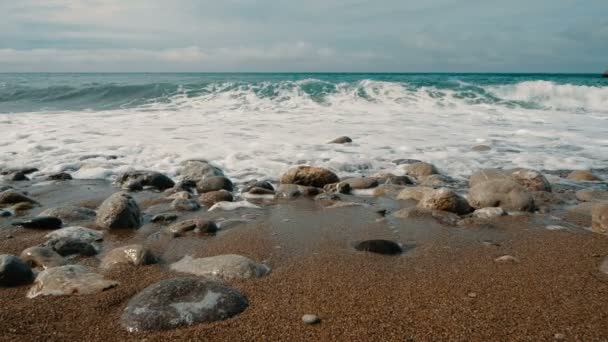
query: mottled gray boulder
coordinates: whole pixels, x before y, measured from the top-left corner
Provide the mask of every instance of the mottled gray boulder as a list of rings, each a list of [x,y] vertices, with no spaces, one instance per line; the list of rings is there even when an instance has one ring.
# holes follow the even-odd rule
[[[608,202],[600,202],[593,205],[592,210],[592,230],[597,233],[604,234],[608,234]]]
[[[75,206],[67,206],[63,207],[59,207],[49,208],[40,213],[38,216],[45,217],[43,216],[51,217],[55,217],[61,219],[62,221],[69,222],[92,220],[96,217],[96,212],[93,210],[88,208]]]
[[[348,184],[349,185],[351,189],[368,189],[373,188],[378,186],[378,181],[376,178],[368,177],[358,177],[356,178],[349,178],[342,181],[343,182]]]
[[[138,228],[142,225],[141,215],[139,207],[133,198],[127,194],[119,192],[112,195],[104,201],[98,209],[96,221],[97,225],[106,229],[121,229]]]
[[[195,211],[200,209],[200,205],[197,201],[192,199],[187,199],[177,198],[172,201],[171,205],[170,205],[173,210],[180,211]]]
[[[174,278],[161,281],[149,286],[130,300],[121,317],[121,325],[129,332],[164,330],[227,319],[245,310],[248,305],[247,299],[239,292],[214,281],[197,278]]]
[[[8,191],[1,192],[0,195],[0,206],[4,206],[16,204],[21,203],[26,203],[37,204],[38,202],[18,192],[10,190],[6,190]]]
[[[474,208],[478,209],[488,207],[500,207],[507,210],[526,211],[533,211],[535,208],[533,197],[527,190],[513,180],[506,179],[504,180],[497,180],[487,181],[477,184],[469,190],[468,199],[469,204]]]
[[[199,197],[199,201],[205,205],[210,207],[219,202],[232,202],[234,199],[233,195],[229,191],[222,189],[223,190],[212,191],[204,193]]]
[[[39,216],[34,218],[19,220],[12,222],[12,225],[31,229],[47,229],[52,230],[61,228],[62,222],[60,218],[49,216]]]
[[[551,192],[551,185],[543,174],[535,170],[527,169],[517,169],[511,173],[511,177],[518,183],[529,191],[544,191]]]
[[[282,175],[280,182],[283,184],[293,184],[305,186],[309,186],[319,188],[323,188],[325,185],[340,182],[338,176],[331,171],[325,168],[308,166],[299,166],[291,169]]]
[[[406,174],[415,178],[418,179],[434,174],[438,174],[439,173],[435,166],[432,164],[424,162],[417,162],[410,164],[406,165],[404,169]]]
[[[117,286],[118,282],[106,279],[99,274],[93,272],[93,270],[85,266],[79,265],[65,265],[46,269],[39,274],[27,295],[28,298],[32,298],[49,295],[57,296],[70,295],[84,295],[97,293]]]
[[[178,222],[168,227],[167,229],[170,234],[175,237],[182,236],[188,232],[192,232],[198,234],[211,234],[216,233],[218,229],[216,224],[212,221],[200,218],[196,218],[194,219],[190,219]]]
[[[188,181],[192,181],[197,182],[204,179],[208,177],[219,176],[224,176],[222,170],[212,165],[206,161],[198,160],[190,160],[183,163],[183,168],[181,174],[183,180]]]
[[[584,170],[573,170],[567,177],[567,179],[575,181],[602,181],[600,180],[602,179],[595,175],[590,171]]]
[[[103,231],[100,231],[78,226],[72,226],[53,231],[45,236],[46,238],[50,239],[54,239],[69,238],[74,239],[85,242],[90,242],[99,241],[103,240]]]
[[[142,170],[138,170],[136,171],[129,171],[122,174],[116,179],[116,183],[124,189],[135,190],[147,187],[155,188],[162,191],[166,189],[172,188],[175,184],[170,178],[163,174],[158,172]]]
[[[138,266],[152,264],[156,262],[156,258],[151,251],[142,245],[136,244],[116,248],[107,253],[103,258],[101,264],[100,268],[108,269],[120,265],[131,265]]]
[[[13,255],[1,254],[0,257],[0,286],[7,287],[17,286],[30,283],[34,277],[32,270],[28,264],[19,258]]]
[[[352,139],[350,137],[346,136],[341,136],[329,142],[331,144],[339,144],[352,143]]]
[[[464,215],[470,213],[472,209],[466,200],[452,190],[445,188],[425,192],[417,206],[422,209],[437,210],[451,212],[460,215]]]
[[[43,245],[51,248],[60,255],[63,256],[73,255],[75,254],[85,256],[92,256],[97,254],[99,249],[98,245],[94,242],[88,241],[84,241],[80,239],[69,237],[63,237],[56,239],[52,239],[47,242]]]
[[[204,193],[214,191],[222,190],[233,191],[233,185],[231,181],[227,178],[222,176],[210,176],[212,177],[207,177],[197,182],[197,189],[200,193]]]
[[[211,278],[227,280],[234,279],[239,279],[258,278],[270,273],[270,268],[265,265],[256,263],[252,260],[246,257],[238,255],[220,255],[216,256],[203,258],[193,258],[190,256],[186,256],[177,262],[171,264],[170,268],[175,271]]]
[[[481,183],[492,180],[501,180],[510,179],[508,172],[500,169],[483,169],[475,172],[470,176],[469,181],[469,187],[473,187]]]
[[[32,267],[45,269],[60,266],[67,265],[67,260],[65,259],[50,247],[39,246],[35,246],[25,249],[21,254],[21,258],[26,262]]]

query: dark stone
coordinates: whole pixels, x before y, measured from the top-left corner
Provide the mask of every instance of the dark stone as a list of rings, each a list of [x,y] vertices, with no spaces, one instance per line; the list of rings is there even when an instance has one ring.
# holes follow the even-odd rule
[[[401,247],[396,243],[392,241],[386,240],[365,240],[355,244],[355,249],[359,251],[363,251],[381,254],[388,255],[394,255],[401,254],[403,251]]]
[[[10,191],[5,191],[1,193],[0,194],[0,205],[10,205],[25,202],[34,204],[38,203],[34,200],[18,192],[9,190]]]
[[[212,191],[204,193],[199,197],[200,202],[204,204],[209,207],[210,207],[217,203],[222,201],[231,202],[234,200],[233,195],[228,191],[222,189],[217,191]]]
[[[261,181],[253,180],[246,183],[243,189],[243,192],[248,192],[252,193],[252,189],[257,188],[259,188],[269,190],[273,193],[274,193],[274,188],[270,182],[266,181]]]
[[[275,193],[275,191],[274,190],[270,190],[266,188],[255,187],[248,189],[248,193],[254,195],[274,195]]]
[[[603,73],[602,76],[604,78],[608,78],[608,71],[607,71]]]
[[[222,190],[233,191],[233,184],[228,178],[221,176],[213,176],[211,177],[207,177],[197,182],[197,189],[200,193],[204,193],[214,191]]]
[[[248,307],[248,299],[236,290],[214,281],[197,278],[173,278],[164,280],[149,286],[131,299],[128,303],[121,317],[121,325],[129,332],[164,330],[201,323],[207,323],[226,319],[242,312]]]
[[[22,285],[30,283],[33,281],[34,275],[29,265],[16,256],[3,254],[4,255],[0,255],[0,286],[9,287]]]
[[[73,179],[71,175],[67,173],[63,172],[55,174],[49,176],[48,179],[49,180],[71,180]]]
[[[421,162],[420,160],[412,159],[395,159],[397,160],[393,160],[393,163],[397,165],[411,164],[419,162]]]
[[[11,175],[9,175],[7,180],[12,181],[28,181],[29,179],[23,172],[19,171],[17,172],[16,172]]]
[[[219,168],[212,165],[208,162],[204,160],[188,160],[183,163],[184,166],[181,175],[183,180],[188,180],[197,182],[204,179],[208,177],[219,176],[224,176],[223,171]]]
[[[152,217],[151,221],[155,223],[159,223],[175,221],[178,217],[176,214],[159,214]]]
[[[191,219],[178,222],[168,227],[168,231],[175,237],[181,236],[186,233],[190,231],[199,234],[212,234],[217,232],[218,228],[214,221],[198,218],[196,219]]]
[[[122,186],[123,188],[135,191],[145,187],[151,187],[162,191],[174,187],[175,183],[170,178],[163,174],[158,172],[141,170],[133,171],[126,172],[119,176],[116,182]]]
[[[19,226],[24,228],[37,229],[46,229],[53,230],[61,228],[62,224],[62,220],[56,217],[48,216],[40,216],[42,217],[37,217],[29,219],[22,220],[16,221],[11,224],[14,226]]]
[[[341,136],[329,142],[329,143],[338,144],[352,143],[352,139],[350,137],[346,136]]]
[[[94,245],[90,242],[73,238],[65,237],[63,238],[55,239],[48,241],[45,245],[52,248],[54,250],[61,256],[66,256],[76,254],[86,256],[92,256],[97,254],[98,252]]]

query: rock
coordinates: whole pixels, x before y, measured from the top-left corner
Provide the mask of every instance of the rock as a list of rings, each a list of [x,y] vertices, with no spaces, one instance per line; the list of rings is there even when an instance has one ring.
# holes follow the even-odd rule
[[[539,172],[535,170],[525,169],[518,169],[511,173],[511,177],[518,183],[529,191],[542,191],[551,192],[551,186],[547,179]]]
[[[15,191],[8,190],[1,193],[0,194],[0,206],[3,206],[16,204],[26,202],[24,203],[39,204],[36,201],[22,194]]]
[[[602,78],[608,78],[608,71],[607,71],[602,74]]]
[[[292,184],[322,188],[328,184],[336,183],[340,181],[337,175],[325,168],[308,166],[298,166],[287,171],[281,178],[280,182],[283,184]]]
[[[306,186],[301,186],[293,184],[282,184],[278,186],[276,192],[276,196],[284,198],[293,198],[301,196],[313,197],[317,195],[323,191],[318,188]]]
[[[256,263],[252,260],[243,256],[229,254],[203,258],[197,258],[195,259],[190,256],[186,256],[177,262],[171,264],[170,268],[175,271],[191,274],[208,278],[219,279],[224,280],[258,278],[270,273],[270,268],[265,265]]]
[[[50,180],[71,180],[73,179],[71,175],[67,173],[63,172],[60,173],[49,175],[47,179]]]
[[[0,217],[8,217],[12,216],[12,213],[10,211],[4,210],[0,210]]]
[[[14,226],[19,226],[24,228],[35,229],[46,229],[53,230],[61,228],[62,222],[60,218],[49,216],[39,216],[34,218],[16,221],[11,224]]]
[[[567,179],[575,181],[600,181],[602,180],[591,172],[586,170],[573,170],[567,177]]]
[[[166,197],[169,199],[181,199],[185,200],[190,199],[194,196],[189,192],[187,191],[177,191],[179,192],[175,192],[168,196]]]
[[[228,178],[221,176],[214,176],[210,177],[207,177],[204,179],[197,182],[197,190],[201,193],[205,193],[213,191],[223,190],[232,191],[233,189],[233,184]]]
[[[323,187],[323,189],[327,192],[334,193],[349,194],[351,191],[351,187],[349,183],[345,182],[338,182],[336,183],[328,184]]]
[[[352,143],[352,139],[347,136],[341,136],[329,142],[331,144],[339,144]]]
[[[238,209],[243,208],[257,209],[261,209],[261,207],[254,204],[246,200],[242,200],[244,201],[230,202],[219,202],[210,207],[208,211],[222,210],[229,211]]]
[[[416,163],[408,164],[405,168],[405,173],[409,176],[419,179],[430,175],[439,173],[435,166],[429,163],[423,162],[414,162]]]
[[[19,258],[13,255],[1,254],[0,257],[0,286],[5,287],[10,287],[22,285],[32,282],[34,275],[29,265]]]
[[[274,195],[276,191],[258,187],[253,187],[252,189],[251,187],[247,193],[253,195]]]
[[[21,202],[12,206],[12,209],[16,212],[22,212],[30,210],[34,208],[34,206],[32,203],[28,202]]]
[[[168,231],[175,237],[181,236],[188,232],[192,231],[197,234],[211,234],[216,233],[218,229],[216,224],[212,221],[200,218],[196,218],[183,221],[176,223],[168,227]]]
[[[456,214],[449,212],[445,211],[424,209],[417,207],[412,208],[405,208],[398,211],[393,214],[394,217],[405,219],[412,219],[431,218],[437,221],[442,224],[450,226],[455,226],[460,222],[460,217]]]
[[[486,145],[476,145],[471,148],[473,150],[471,151],[482,152],[486,152],[492,150],[492,148],[490,146]]]
[[[311,314],[306,314],[302,316],[302,319],[303,323],[311,325],[314,324],[320,323],[320,319],[317,315]]]
[[[26,262],[32,267],[45,269],[60,266],[66,265],[67,261],[60,255],[50,247],[35,246],[25,249],[21,254],[21,258]]]
[[[55,217],[60,219],[63,221],[80,221],[91,220],[96,217],[96,212],[91,209],[83,207],[71,206],[64,207],[56,207],[47,209],[42,212],[37,216],[42,217]]]
[[[395,242],[387,240],[365,240],[355,244],[355,249],[359,251],[371,252],[374,253],[388,255],[394,255],[401,254],[403,251],[400,245]]]
[[[505,255],[494,259],[495,262],[500,263],[519,263],[519,259],[513,256],[509,255]]]
[[[147,265],[155,263],[156,259],[152,252],[142,245],[136,244],[116,248],[107,253],[102,259],[100,267],[106,269],[108,269],[120,265],[132,265],[136,266]]]
[[[392,161],[394,164],[399,165],[412,164],[417,163],[422,161],[415,159],[405,159],[401,158],[403,159],[397,159]]]
[[[103,240],[103,232],[87,228],[76,226],[72,226],[53,231],[45,236],[46,238],[51,239],[57,239],[68,238],[84,242],[92,242],[99,241]]]
[[[174,278],[164,280],[149,286],[130,300],[121,317],[121,324],[128,332],[135,332],[172,329],[179,327],[202,323],[207,323],[226,319],[238,314],[246,309],[248,305],[247,299],[239,292],[214,281],[197,278]]]
[[[176,214],[164,213],[166,214],[159,214],[152,217],[151,222],[156,223],[163,223],[175,221],[178,217]]]
[[[599,202],[592,207],[592,231],[603,234],[608,234],[608,202]]]
[[[173,210],[180,211],[195,211],[200,209],[200,205],[199,204],[196,200],[188,199],[182,199],[178,198],[173,201],[170,206]]]
[[[20,171],[18,171],[4,177],[5,180],[10,181],[28,181],[29,179],[26,175],[26,174]]]
[[[102,203],[97,212],[96,224],[101,227],[107,229],[120,229],[139,228],[142,223],[140,210],[134,199],[130,196],[121,192],[119,192],[112,195]]]
[[[50,247],[60,255],[63,256],[73,255],[75,254],[85,256],[92,256],[98,254],[98,248],[93,242],[89,241],[84,241],[76,238],[68,237],[64,237],[56,239],[52,239],[46,242],[44,245]]]
[[[575,195],[578,200],[585,202],[587,202],[608,201],[608,191],[602,191],[590,189],[585,189],[577,191]]]
[[[200,160],[188,160],[183,163],[184,166],[181,173],[182,179],[188,181],[193,181],[197,182],[204,179],[208,177],[219,176],[224,176],[222,170],[212,165],[206,161]]]
[[[162,191],[174,187],[175,183],[170,178],[163,174],[158,172],[142,170],[135,171],[129,171],[122,174],[117,178],[116,183],[125,189],[141,189],[144,187],[151,187]]]
[[[486,207],[488,208],[483,208],[475,210],[472,214],[472,218],[473,217],[481,219],[493,219],[493,218],[507,215],[507,214],[502,208],[498,207]]]
[[[467,201],[462,197],[451,190],[446,188],[442,188],[435,190],[426,192],[418,203],[417,207],[424,209],[437,210],[451,212],[460,215],[464,215],[470,213],[472,210]]]
[[[212,191],[204,193],[199,197],[200,202],[210,207],[219,202],[232,202],[234,199],[233,195],[229,191],[222,189],[223,190]]]
[[[600,272],[604,274],[608,275],[608,257],[604,257],[604,258],[600,264],[599,269]]]
[[[506,171],[498,169],[483,169],[475,172],[470,176],[469,181],[469,187],[473,187],[478,184],[488,181],[493,180],[500,180],[511,179]]]
[[[532,211],[535,209],[533,197],[527,190],[517,183],[511,180],[506,179],[504,180],[495,180],[487,181],[477,184],[469,190],[468,201],[471,206],[477,209],[489,207],[500,207],[507,210],[528,211]]]
[[[57,296],[68,295],[84,295],[97,293],[117,286],[118,282],[106,279],[102,276],[93,272],[90,268],[80,265],[65,265],[46,269],[39,274],[27,295],[28,298],[32,298],[49,295]]]
[[[453,182],[454,184],[454,180],[449,177],[442,175],[437,174],[434,174],[420,178],[419,186],[430,187],[435,188],[446,187],[450,187]]]
[[[398,201],[399,200],[411,200],[420,201],[425,195],[426,194],[434,191],[434,189],[429,187],[421,187],[415,186],[417,187],[407,187],[400,192],[397,196]]]
[[[379,184],[385,184],[404,185],[408,185],[413,184],[413,182],[409,177],[405,176],[397,176],[393,174],[389,173],[381,172],[373,175],[372,177],[376,179],[377,180]]]
[[[360,177],[356,178],[350,178],[343,181],[341,182],[346,183],[350,186],[351,189],[367,189],[374,188],[378,186],[378,180],[374,178],[370,177]]]
[[[244,185],[243,192],[251,192],[251,190],[255,188],[259,188],[272,191],[274,192],[274,188],[272,184],[270,182],[266,181],[262,181],[252,180],[253,181],[249,181]]]

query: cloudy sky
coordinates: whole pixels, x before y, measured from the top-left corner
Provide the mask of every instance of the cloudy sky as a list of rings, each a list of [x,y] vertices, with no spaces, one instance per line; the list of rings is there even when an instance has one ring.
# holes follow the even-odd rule
[[[485,72],[599,72],[608,68],[608,0],[314,0],[297,1],[278,0],[0,0],[0,72],[28,71],[327,71],[416,72],[420,71]]]

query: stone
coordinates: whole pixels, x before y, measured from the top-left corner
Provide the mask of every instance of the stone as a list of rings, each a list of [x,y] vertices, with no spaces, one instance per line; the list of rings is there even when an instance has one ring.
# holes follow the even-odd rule
[[[257,209],[261,209],[261,207],[254,204],[246,200],[242,200],[244,201],[230,202],[219,202],[210,207],[208,211],[212,211],[221,210],[227,211],[236,210],[242,208]]]
[[[103,202],[97,211],[96,224],[100,227],[107,229],[136,229],[140,227],[142,223],[141,215],[139,207],[133,198],[127,194],[119,192],[112,195]]]
[[[27,295],[28,298],[51,295],[55,296],[72,295],[85,295],[98,293],[117,286],[118,282],[106,279],[99,274],[95,273],[88,267],[80,265],[66,265],[46,269],[39,274]]]
[[[25,262],[19,258],[13,255],[0,254],[0,286],[5,287],[13,287],[31,283],[34,277],[31,267]]]
[[[467,201],[461,196],[456,193],[452,190],[445,188],[441,188],[436,190],[426,192],[418,203],[417,207],[424,209],[437,210],[451,212],[460,215],[464,215],[470,213],[472,209]]]
[[[414,159],[410,159],[402,158],[401,159],[397,159],[392,161],[394,164],[399,165],[413,164],[414,163],[421,162],[421,160]]]
[[[405,170],[406,175],[411,176],[418,179],[434,174],[438,174],[439,173],[435,166],[432,164],[424,162],[417,162],[410,164],[406,165]]]
[[[207,177],[197,182],[197,189],[200,193],[204,193],[214,191],[222,190],[233,191],[233,184],[228,178],[221,176],[213,176],[211,177]]]
[[[526,211],[532,211],[535,209],[534,200],[531,194],[523,187],[514,181],[506,179],[504,180],[493,180],[480,183],[469,189],[468,201],[471,206],[476,209],[491,207],[500,207],[507,210]]]
[[[210,207],[219,202],[232,202],[234,199],[233,195],[227,190],[222,189],[220,190],[207,192],[202,194],[198,199],[205,205]]]
[[[137,170],[135,171],[129,171],[122,174],[117,178],[116,183],[126,189],[140,189],[146,187],[155,188],[162,191],[174,187],[175,183],[170,178],[163,174],[155,171]]]
[[[519,263],[519,259],[513,256],[509,255],[505,255],[496,258],[493,260],[497,263]]]
[[[328,184],[336,183],[340,181],[337,175],[331,171],[325,168],[309,166],[299,166],[291,169],[282,175],[280,182],[283,184],[293,184],[305,186],[310,186],[318,188],[322,188]]]
[[[47,179],[50,180],[71,180],[73,179],[71,175],[70,174],[65,172],[62,172],[60,173],[49,175]]]
[[[382,196],[396,198],[400,192],[404,190],[406,187],[402,185],[388,184],[382,184],[377,187],[373,189],[373,191],[372,195],[376,197],[384,197]]]
[[[25,228],[34,229],[46,229],[53,230],[61,228],[63,222],[59,218],[51,216],[41,216],[28,219],[20,220],[10,223],[14,226],[17,226]]]
[[[454,184],[454,180],[449,177],[443,175],[437,174],[433,174],[421,178],[419,184],[419,186],[430,187],[435,188],[446,187],[450,187],[453,182]]]
[[[355,244],[355,249],[359,251],[363,251],[386,255],[394,255],[401,254],[403,251],[400,245],[395,242],[388,240],[380,240],[367,240],[359,242]]]
[[[592,215],[592,231],[597,233],[604,234],[608,234],[608,202],[600,202],[593,205],[591,213]]]
[[[379,183],[377,179],[376,178],[368,177],[358,177],[356,178],[349,178],[342,181],[342,182],[347,183],[350,187],[352,189],[368,189],[377,187]]]
[[[608,275],[608,256],[606,257],[604,257],[604,258],[600,264],[599,267],[599,271],[604,274]]]
[[[181,176],[183,180],[188,181],[192,181],[197,182],[204,179],[208,177],[219,176],[224,176],[222,170],[212,165],[206,161],[202,160],[188,160],[183,163],[183,168],[181,172]]]
[[[352,143],[352,139],[350,137],[346,136],[341,136],[329,142],[331,144],[339,144]]]
[[[200,218],[190,219],[184,221],[178,222],[168,227],[168,230],[171,235],[175,237],[181,236],[188,232],[192,231],[197,234],[211,234],[216,233],[218,229],[216,224],[212,221]]]
[[[112,268],[121,265],[128,265],[139,266],[152,264],[156,262],[156,258],[151,251],[142,245],[136,244],[116,248],[108,252],[102,259],[100,267],[106,269]]]
[[[84,242],[92,242],[99,241],[103,240],[103,232],[83,227],[76,226],[72,226],[53,231],[45,236],[46,238],[51,239],[57,239],[68,238]]]
[[[314,324],[320,323],[320,319],[317,315],[313,314],[306,314],[302,316],[302,319],[303,323],[311,325]]]
[[[399,200],[411,200],[420,201],[425,195],[426,194],[434,191],[434,189],[429,187],[421,187],[417,186],[415,187],[406,187],[405,189],[401,190],[397,196],[398,201]]]
[[[242,312],[248,307],[248,300],[238,291],[211,280],[197,278],[183,277],[163,280],[147,287],[129,301],[121,317],[120,323],[129,332],[155,331],[172,329],[195,324],[212,322],[229,318]]]
[[[169,199],[183,199],[185,200],[190,199],[194,196],[188,191],[179,191],[173,193],[166,197]]]
[[[22,212],[30,210],[34,208],[34,204],[33,204],[29,202],[21,202],[12,206],[12,209],[16,212]]]
[[[158,214],[152,217],[151,222],[156,223],[163,223],[175,221],[178,217],[176,214],[166,213],[162,214]]]
[[[199,203],[195,200],[189,199],[184,199],[178,198],[174,200],[173,200],[170,206],[173,210],[180,211],[195,211],[200,209],[200,207]]]
[[[96,212],[93,210],[88,208],[75,206],[67,206],[63,207],[59,207],[49,208],[40,213],[38,216],[41,217],[47,216],[48,217],[55,217],[60,219],[63,221],[82,221],[93,220],[96,216]]]
[[[67,263],[66,259],[65,259],[50,247],[39,246],[35,246],[23,250],[20,257],[32,267],[46,269],[48,268],[66,265]]]
[[[250,180],[252,181],[249,181],[244,185],[243,192],[251,192],[251,190],[255,188],[259,188],[269,190],[274,192],[274,188],[272,184],[270,182],[266,181]]]
[[[484,208],[478,209],[472,213],[472,217],[482,219],[492,219],[498,217],[507,215],[507,213],[500,207],[488,207]]]
[[[323,190],[327,192],[334,193],[349,194],[351,191],[351,187],[349,183],[345,182],[338,182],[336,183],[328,184],[323,187]]]
[[[303,186],[292,184],[280,184],[276,191],[276,197],[289,198],[287,199],[295,198],[301,196],[313,197],[317,195],[323,190],[315,187]]]
[[[8,190],[0,193],[0,206],[4,206],[16,204],[26,202],[24,203],[39,204],[36,201],[18,192],[10,190]]]
[[[225,280],[257,278],[264,276],[270,272],[270,268],[263,264],[259,264],[246,257],[239,255],[228,254],[202,258],[193,258],[190,256],[186,256],[177,262],[171,264],[170,268],[174,271],[191,274],[208,278]]]
[[[12,216],[12,213],[10,211],[4,210],[0,210],[0,217],[8,217]]]
[[[535,170],[527,169],[517,169],[511,173],[511,177],[518,183],[529,191],[541,191],[552,192],[551,185],[543,174]]]
[[[250,188],[247,193],[253,195],[274,195],[275,193],[275,191],[274,190],[270,190],[266,188],[254,187],[252,188]]]
[[[98,248],[94,242],[90,241],[84,241],[76,238],[68,237],[64,237],[56,239],[52,239],[46,242],[44,245],[50,247],[60,255],[63,256],[73,255],[75,254],[85,256],[92,256],[98,254]]]
[[[600,180],[602,179],[595,175],[591,172],[586,170],[573,170],[567,177],[567,179],[575,181],[602,181]]]
[[[470,176],[469,181],[469,187],[473,187],[478,184],[488,181],[493,180],[500,180],[511,179],[506,171],[498,169],[483,169],[475,172]]]
[[[379,184],[383,184],[404,185],[408,185],[413,184],[413,182],[409,177],[405,176],[397,176],[391,173],[381,172],[375,174],[371,176],[377,180]]]
[[[587,202],[608,201],[608,191],[602,191],[591,189],[583,189],[576,192],[575,195],[578,200],[585,202]]]
[[[18,171],[4,177],[5,180],[10,181],[26,181],[30,180],[26,175],[26,174],[20,171]]]
[[[480,152],[484,152],[491,151],[492,149],[490,146],[486,145],[476,145],[472,147],[472,151]]]
[[[405,208],[398,211],[393,214],[396,218],[407,219],[433,219],[442,224],[450,226],[455,226],[459,224],[460,218],[457,214],[450,212],[445,211],[424,209],[419,207],[415,207],[413,208]]]

